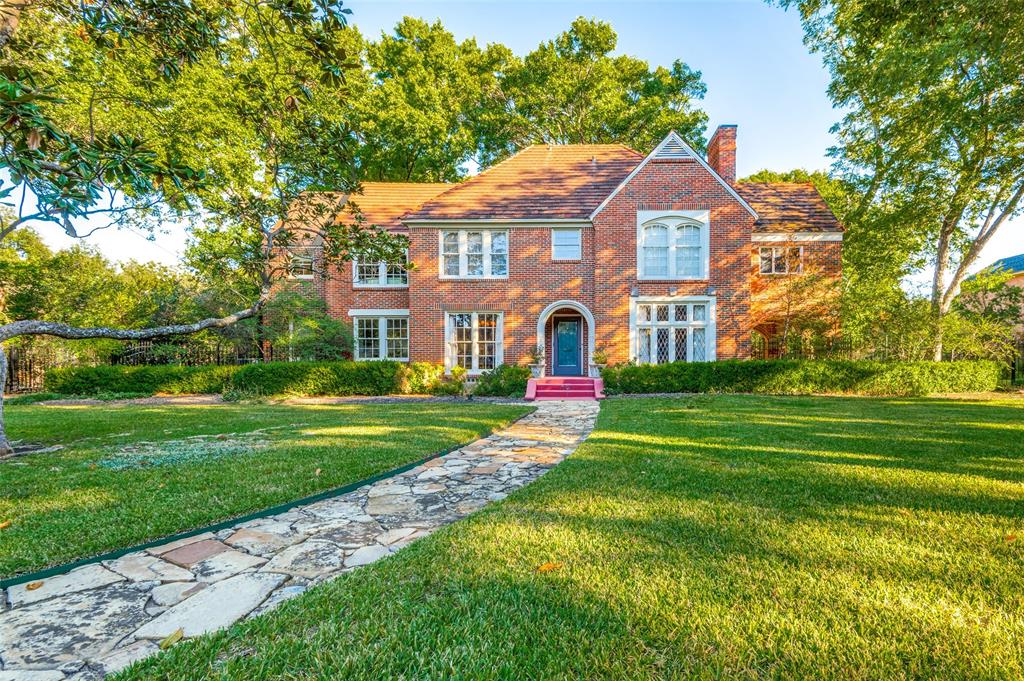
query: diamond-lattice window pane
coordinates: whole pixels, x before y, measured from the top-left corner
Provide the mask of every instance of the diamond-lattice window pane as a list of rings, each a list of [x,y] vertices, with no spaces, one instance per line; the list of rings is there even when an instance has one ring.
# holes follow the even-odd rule
[[[656,313],[656,320],[660,322],[669,321],[669,305],[655,305]]]
[[[674,320],[678,322],[685,321],[687,320],[687,305],[683,304],[678,304],[674,306]]]
[[[677,361],[687,361],[687,328],[674,328],[675,335],[674,360]]]
[[[704,321],[706,318],[706,305],[702,304],[693,304],[693,321]]]
[[[650,322],[652,318],[651,315],[651,305],[639,305],[638,308],[638,321],[643,322]]]
[[[639,328],[637,337],[638,341],[637,356],[638,362],[642,364],[651,362],[650,344],[651,328]]]
[[[669,362],[669,349],[670,329],[666,328],[659,328],[657,331],[657,363],[661,364]]]
[[[705,329],[701,328],[692,329],[693,333],[693,361],[705,361],[706,357],[705,336]]]

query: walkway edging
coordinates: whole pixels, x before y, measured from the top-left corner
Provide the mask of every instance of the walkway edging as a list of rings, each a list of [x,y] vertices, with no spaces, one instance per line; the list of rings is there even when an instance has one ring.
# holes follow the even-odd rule
[[[231,526],[89,564],[31,587],[19,583],[4,592],[8,608],[0,612],[0,678],[44,678],[48,681],[95,681],[160,651],[159,642],[169,638],[190,638],[217,631],[265,612],[317,585],[388,556],[532,482],[574,452],[596,426],[598,402],[551,402],[539,403],[534,411],[485,437],[441,455],[435,455],[361,487],[279,513],[248,520],[235,519]]]
[[[440,458],[465,447],[480,439],[457,444],[421,459],[381,473],[362,480],[244,515],[235,517],[206,526],[169,535],[147,542],[58,565],[35,572],[0,580],[0,591],[17,585],[42,580],[88,565],[116,559],[126,555],[186,539],[207,533],[214,533],[244,523],[284,513],[297,507],[310,505],[314,503],[344,495],[360,488],[401,474],[435,459]],[[505,424],[504,429],[533,414],[530,412]],[[502,428],[493,430],[484,437],[488,437]]]

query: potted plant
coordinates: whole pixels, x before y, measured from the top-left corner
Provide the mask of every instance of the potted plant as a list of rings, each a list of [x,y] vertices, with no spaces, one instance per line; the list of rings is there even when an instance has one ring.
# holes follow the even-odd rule
[[[602,348],[598,348],[592,353],[591,360],[591,376],[597,378],[601,377],[601,370],[606,367],[608,363],[608,359],[606,351]]]
[[[545,360],[545,354],[543,346],[534,346],[528,354],[530,371],[533,378],[540,378],[544,376]]]

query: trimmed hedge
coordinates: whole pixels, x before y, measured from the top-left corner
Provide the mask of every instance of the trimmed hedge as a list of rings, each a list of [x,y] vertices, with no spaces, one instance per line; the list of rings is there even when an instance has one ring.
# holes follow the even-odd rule
[[[105,393],[126,393],[209,394],[230,391],[254,395],[292,395],[319,396],[382,395],[407,393],[460,394],[463,386],[461,377],[445,377],[443,367],[427,363],[414,363],[410,365],[394,362],[323,361],[319,362],[274,362],[235,366],[211,366],[187,367],[170,365],[129,367],[117,366],[83,367],[54,369],[47,373],[44,383],[48,392],[69,395],[93,395]]]
[[[512,365],[502,365],[493,370],[482,374],[479,378],[473,391],[475,395],[484,396],[511,397],[523,397],[526,391],[527,383],[531,375],[530,369],[526,366]]]
[[[401,392],[400,381],[404,367],[396,362],[384,361],[362,362],[344,361],[312,362],[274,362],[245,365],[234,375],[231,387],[237,390],[259,394],[271,395],[336,396],[365,395],[377,396]]]
[[[170,365],[153,366],[106,366],[59,368],[48,371],[44,380],[45,391],[70,395],[91,395],[101,393],[157,393],[180,394],[219,393],[229,387],[232,376],[242,368],[234,366],[203,366],[193,367]]]
[[[674,363],[659,365],[621,365],[604,369],[602,373],[607,394],[640,393],[702,393],[707,392],[793,394],[838,393],[885,396],[916,396],[938,393],[981,392],[995,390],[1001,375],[1000,364],[991,361],[919,362],[885,362],[857,360],[727,360],[707,363]]]

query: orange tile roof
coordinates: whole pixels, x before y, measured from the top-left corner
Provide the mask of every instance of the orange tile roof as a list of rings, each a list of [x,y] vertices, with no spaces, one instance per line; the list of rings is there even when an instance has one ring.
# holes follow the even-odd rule
[[[533,145],[485,171],[457,185],[406,215],[406,220],[511,219],[587,219],[591,213],[643,159],[643,155],[621,144],[597,144],[593,145]]]
[[[755,227],[756,232],[788,231],[793,232],[840,232],[844,229],[814,186],[810,183],[778,182],[767,183],[761,182],[741,182],[734,185],[737,193],[753,207],[760,219]]]
[[[351,194],[348,198],[351,203],[358,207],[368,224],[377,225],[388,230],[406,229],[399,218],[409,212],[416,209],[425,202],[452,188],[453,184],[441,183],[380,182],[362,182],[362,193]]]

